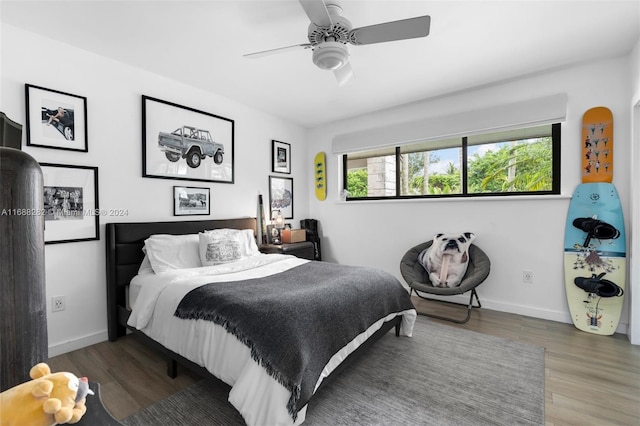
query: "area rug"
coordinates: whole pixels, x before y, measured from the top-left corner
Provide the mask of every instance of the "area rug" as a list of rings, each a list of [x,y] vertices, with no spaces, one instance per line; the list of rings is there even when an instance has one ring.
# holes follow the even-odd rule
[[[369,425],[544,425],[544,348],[439,324],[421,316],[417,320],[412,338],[397,337],[391,332],[386,335],[312,398],[304,424],[312,426]],[[197,383],[123,420],[126,425],[133,426],[244,425],[242,417],[227,401],[229,387],[216,380],[204,379]]]

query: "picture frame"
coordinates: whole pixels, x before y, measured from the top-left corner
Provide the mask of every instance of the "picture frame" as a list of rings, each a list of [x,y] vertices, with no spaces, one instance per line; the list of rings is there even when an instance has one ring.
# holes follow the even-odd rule
[[[272,172],[278,173],[291,174],[291,146],[289,143],[281,142],[276,140],[272,140]]]
[[[99,240],[99,216],[105,214],[99,207],[98,184],[98,167],[44,163],[40,163],[43,175],[44,189],[44,201],[43,210],[45,229],[44,233],[45,244],[64,243],[95,240]],[[113,215],[123,215],[126,213],[118,213],[114,212]]]
[[[142,101],[142,177],[234,184],[234,121],[230,119],[185,106],[143,95]],[[181,141],[187,143],[182,145],[175,141]]]
[[[173,194],[174,216],[201,215],[210,215],[210,188],[199,187],[173,186]]]
[[[267,239],[267,244],[281,244],[281,231],[274,225],[267,225],[267,231],[266,235]]]
[[[284,218],[285,219],[293,219],[294,212],[293,211],[293,204],[294,200],[293,195],[293,178],[287,177],[269,176],[269,215],[271,218],[273,210],[279,210]]]
[[[73,151],[88,152],[87,107],[87,101],[86,97],[25,83],[26,115],[26,145],[31,146]]]

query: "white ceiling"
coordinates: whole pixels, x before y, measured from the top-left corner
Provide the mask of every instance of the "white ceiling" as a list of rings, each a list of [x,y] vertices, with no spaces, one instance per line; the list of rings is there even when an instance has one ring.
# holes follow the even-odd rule
[[[349,46],[350,59],[356,79],[339,88],[332,73],[315,68],[311,60],[311,51],[302,49],[257,59],[244,59],[243,54],[307,42],[308,18],[297,0],[121,1],[56,1],[2,0],[0,14],[2,22],[47,36],[241,102],[308,127],[410,102],[464,90],[542,71],[628,53],[639,39],[640,9],[639,0],[617,1],[537,0],[469,1],[325,0],[342,6],[345,17],[358,27],[424,15],[431,15],[431,34],[424,38],[361,46]]]

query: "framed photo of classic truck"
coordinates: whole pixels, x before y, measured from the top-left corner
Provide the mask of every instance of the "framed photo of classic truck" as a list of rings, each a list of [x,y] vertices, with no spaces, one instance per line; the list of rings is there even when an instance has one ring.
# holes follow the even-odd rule
[[[234,183],[234,121],[217,115],[143,95],[142,104],[143,131],[142,138],[142,177],[196,181],[229,183]]]

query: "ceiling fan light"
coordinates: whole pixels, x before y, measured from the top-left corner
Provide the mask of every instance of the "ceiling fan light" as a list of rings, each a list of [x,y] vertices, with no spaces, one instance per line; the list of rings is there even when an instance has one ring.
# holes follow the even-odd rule
[[[329,70],[337,70],[344,66],[347,62],[349,55],[345,44],[337,42],[325,42],[315,47],[313,54],[313,61],[315,65],[322,69]]]

